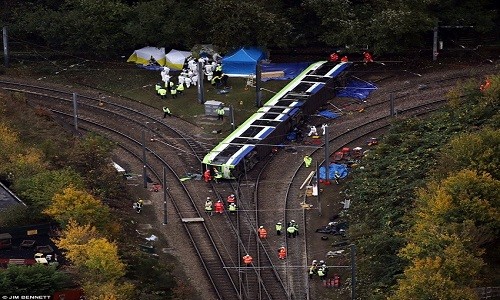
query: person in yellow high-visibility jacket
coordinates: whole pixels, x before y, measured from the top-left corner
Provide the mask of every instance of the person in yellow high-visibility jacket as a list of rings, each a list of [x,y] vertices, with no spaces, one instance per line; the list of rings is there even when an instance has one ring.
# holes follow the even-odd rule
[[[312,157],[311,157],[308,155],[307,154],[304,158],[304,162],[306,167],[309,167],[311,165],[312,161]]]

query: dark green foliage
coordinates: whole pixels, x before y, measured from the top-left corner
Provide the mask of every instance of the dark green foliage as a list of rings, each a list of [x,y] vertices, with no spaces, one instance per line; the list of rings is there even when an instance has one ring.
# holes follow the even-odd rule
[[[264,1],[252,0],[243,1],[231,0],[199,0],[179,1],[171,0],[127,1],[68,0],[64,1],[6,1],[0,9],[2,23],[10,26],[11,36],[72,54],[81,53],[112,57],[145,45],[188,49],[198,43],[211,43],[219,45],[225,51],[237,46],[248,45],[286,48],[299,47],[343,47],[347,44],[353,52],[367,46],[378,54],[400,52],[412,48],[428,47],[434,26],[473,26],[473,28],[444,30],[443,34],[462,34],[466,29],[470,35],[487,34],[495,38],[495,29],[498,24],[498,13],[494,0],[438,1],[366,1],[310,0],[305,1],[275,0]]]
[[[49,222],[48,217],[42,214],[41,214],[40,210],[33,207],[29,207],[21,205],[16,205],[0,211],[0,227],[10,227],[23,226],[27,224],[31,224],[44,223]]]
[[[35,174],[31,177],[21,178],[16,181],[13,186],[18,193],[29,205],[42,209],[50,205],[52,198],[56,193],[60,193],[63,189],[72,185],[77,188],[84,188],[83,179],[80,175],[70,168],[52,171],[51,170],[42,172],[38,174]]]
[[[70,166],[85,178],[86,185],[93,195],[99,196],[103,199],[116,197],[120,194],[122,177],[116,173],[112,167],[110,159],[114,144],[100,136],[94,134],[90,134],[83,139],[78,141],[70,152],[67,163]]]
[[[2,295],[51,295],[56,291],[65,288],[68,283],[68,279],[67,275],[55,269],[55,267],[51,267],[37,264],[39,265],[27,266],[11,266],[6,269],[0,269],[0,290]]]
[[[137,280],[141,282],[140,288],[143,294],[149,294],[151,298],[147,299],[171,299],[173,290],[176,286],[178,286],[172,273],[173,267],[170,265],[164,263],[160,263],[157,259],[152,258],[139,254],[130,262],[128,278]],[[158,298],[154,298],[153,294],[158,296]]]
[[[359,250],[359,285],[360,297],[364,299],[379,299],[388,293],[408,263],[396,255],[407,242],[405,234],[412,225],[411,213],[413,209],[416,189],[425,186],[427,181],[442,177],[453,171],[457,171],[468,166],[498,175],[498,132],[490,129],[478,131],[477,124],[493,124],[492,119],[498,119],[498,109],[491,111],[498,101],[496,94],[496,85],[492,84],[492,90],[484,94],[480,93],[477,82],[464,84],[457,94],[450,93],[450,107],[425,119],[408,119],[395,123],[379,145],[369,153],[363,161],[364,169],[355,169],[353,179],[348,186],[355,205],[351,206],[351,229],[354,240]],[[486,231],[478,233],[477,244],[491,241],[492,234]],[[499,199],[485,191],[475,197],[479,199]],[[467,215],[460,211],[451,218]],[[475,133],[472,135],[459,135],[470,131]],[[491,219],[484,219],[485,222],[491,223]],[[484,188],[491,193],[491,188]],[[462,188],[468,191],[467,185]],[[479,215],[476,219],[483,220]],[[496,82],[497,76],[492,81]]]

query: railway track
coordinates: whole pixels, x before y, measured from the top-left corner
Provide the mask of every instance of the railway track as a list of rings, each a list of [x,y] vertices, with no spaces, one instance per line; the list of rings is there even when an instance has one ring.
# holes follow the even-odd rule
[[[158,181],[162,180],[160,170],[167,167],[169,187],[166,191],[179,218],[187,221],[182,223],[185,231],[213,288],[213,293],[217,299],[311,299],[306,271],[308,261],[306,240],[303,234],[295,239],[288,239],[284,236],[275,237],[272,230],[275,220],[281,220],[286,229],[286,221],[293,219],[299,222],[300,232],[303,233],[306,223],[305,212],[299,205],[302,200],[296,181],[308,172],[295,160],[282,162],[277,156],[270,159],[260,173],[246,177],[235,186],[220,183],[211,187],[217,198],[223,200],[226,195],[235,191],[239,197],[239,213],[235,216],[225,214],[219,218],[208,218],[201,212],[206,194],[201,194],[200,187],[207,188],[205,183],[182,182],[182,174],[199,172],[201,158],[211,146],[194,135],[188,135],[177,128],[184,121],[177,119],[173,120],[150,117],[158,114],[156,109],[132,102],[118,102],[108,97],[105,101],[97,96],[76,95],[78,102],[78,121],[80,127],[99,133],[116,142],[138,161],[144,162],[141,153],[146,159],[145,169]],[[28,94],[31,102],[49,109],[69,123],[75,123],[72,111],[74,94],[66,91],[0,80],[0,88],[10,91]],[[388,126],[390,117],[373,116],[373,120],[364,118],[361,126],[359,119],[347,120],[337,136],[329,143],[333,153],[348,143]],[[434,100],[413,107],[407,94],[402,93],[394,99],[408,99],[398,102],[397,110],[400,115],[417,115],[421,109],[423,114],[436,104]],[[291,169],[295,172],[275,178],[269,168],[276,169],[276,162]],[[256,230],[260,224],[265,224],[271,238],[262,241],[257,237]],[[286,245],[289,255],[285,261],[278,261],[276,250],[280,245]],[[387,104],[387,100],[376,103],[369,103],[365,108],[366,114]],[[255,263],[251,266],[242,266],[241,257],[247,253],[252,254]],[[316,162],[321,156],[320,149],[304,148],[312,154]],[[205,222],[189,222],[194,219],[203,219]]]

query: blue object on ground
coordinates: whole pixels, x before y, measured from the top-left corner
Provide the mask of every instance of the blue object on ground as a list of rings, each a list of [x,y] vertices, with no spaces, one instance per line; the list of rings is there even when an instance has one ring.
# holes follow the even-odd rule
[[[330,119],[334,119],[339,117],[340,115],[336,113],[326,110],[322,111],[321,112],[320,110],[319,115]]]
[[[353,98],[357,99],[362,100],[366,99],[369,95],[372,92],[377,89],[379,89],[373,84],[368,82],[356,80],[353,80],[348,83],[345,88],[341,89],[336,95],[338,97],[342,97]]]
[[[329,179],[334,179],[335,172],[339,172],[340,178],[346,178],[348,174],[348,170],[346,165],[344,164],[337,164],[333,163],[329,165]],[[326,179],[326,176],[325,167],[323,166],[319,168],[319,178],[322,179]]]

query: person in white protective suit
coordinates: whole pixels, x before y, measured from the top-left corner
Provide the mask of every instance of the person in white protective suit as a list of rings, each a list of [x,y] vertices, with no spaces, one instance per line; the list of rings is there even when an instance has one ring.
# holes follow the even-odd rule
[[[322,134],[325,135],[326,133],[326,131],[328,126],[325,122],[324,124],[322,124],[321,128],[322,130]]]
[[[317,136],[318,134],[317,135],[317,130],[315,126],[311,126],[310,129],[310,131],[308,135],[309,136],[314,135],[312,136]]]

